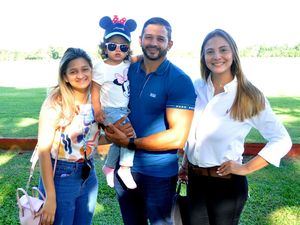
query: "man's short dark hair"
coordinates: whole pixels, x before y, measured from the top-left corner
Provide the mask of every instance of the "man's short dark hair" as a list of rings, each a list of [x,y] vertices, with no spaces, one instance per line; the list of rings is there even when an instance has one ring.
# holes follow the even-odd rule
[[[164,19],[160,17],[155,17],[151,18],[145,22],[142,30],[142,34],[141,35],[143,36],[145,28],[149,25],[152,24],[156,24],[161,25],[165,27],[167,31],[167,35],[170,42],[171,39],[171,37],[172,29],[170,23]]]

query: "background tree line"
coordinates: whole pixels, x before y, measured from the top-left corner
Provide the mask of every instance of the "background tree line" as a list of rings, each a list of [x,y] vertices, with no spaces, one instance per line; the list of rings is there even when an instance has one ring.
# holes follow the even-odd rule
[[[51,46],[46,49],[39,49],[31,51],[24,51],[14,50],[0,49],[0,61],[7,61],[26,60],[39,60],[52,59],[56,60],[61,58],[65,50],[64,48],[60,47],[53,47]]]
[[[14,50],[0,49],[0,61],[6,61],[27,60],[48,60],[46,59],[56,60],[61,58],[65,50],[65,47],[55,47],[51,46],[46,49],[39,49],[31,51],[24,51]],[[298,45],[292,46],[285,45],[281,46],[271,46],[263,45],[248,47],[240,50],[241,57],[300,57],[300,42]],[[195,55],[190,52],[183,54],[186,55]],[[97,52],[92,53],[97,55]]]
[[[240,51],[240,55],[243,57],[300,57],[300,43],[292,47],[287,45],[279,46],[268,46],[266,45],[254,46],[243,49]]]

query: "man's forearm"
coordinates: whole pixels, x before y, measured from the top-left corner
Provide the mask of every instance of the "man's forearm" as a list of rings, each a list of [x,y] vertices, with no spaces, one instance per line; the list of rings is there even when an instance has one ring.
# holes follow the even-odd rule
[[[134,144],[136,149],[143,149],[151,151],[163,151],[175,149],[183,148],[187,139],[189,132],[193,116],[193,111],[187,110],[167,109],[167,116],[169,125],[169,129],[164,131],[159,132],[148,136],[147,137],[137,138],[134,139]],[[128,147],[129,142],[129,138],[121,131],[116,127],[112,125],[109,125],[110,131],[106,129],[106,134],[109,139],[113,142],[124,147]]]
[[[182,135],[187,132],[181,132],[170,129],[165,131],[161,132],[142,138],[136,138],[134,142],[136,146],[136,148],[141,149],[145,149],[151,151],[162,151],[176,149],[183,148],[187,138],[187,135]]]

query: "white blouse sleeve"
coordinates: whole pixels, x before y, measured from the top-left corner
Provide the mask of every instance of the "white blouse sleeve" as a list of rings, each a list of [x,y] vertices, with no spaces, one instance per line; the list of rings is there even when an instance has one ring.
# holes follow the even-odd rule
[[[253,127],[257,129],[260,133],[267,141],[267,143],[264,147],[258,154],[270,163],[278,167],[279,167],[281,158],[285,156],[290,150],[292,146],[292,142],[290,137],[286,129],[281,122],[276,116],[272,110],[270,104],[266,98],[266,104],[265,109],[256,116],[249,120]]]
[[[100,62],[94,66],[93,71],[93,75],[92,80],[100,85],[103,85],[105,77],[104,76],[104,62]]]

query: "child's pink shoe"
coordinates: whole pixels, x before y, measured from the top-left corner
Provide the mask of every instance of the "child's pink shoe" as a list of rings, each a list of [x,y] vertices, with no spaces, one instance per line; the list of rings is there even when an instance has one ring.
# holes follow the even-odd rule
[[[104,165],[102,168],[102,170],[106,177],[106,179],[108,186],[110,186],[112,189],[114,186],[114,168],[108,167]]]

